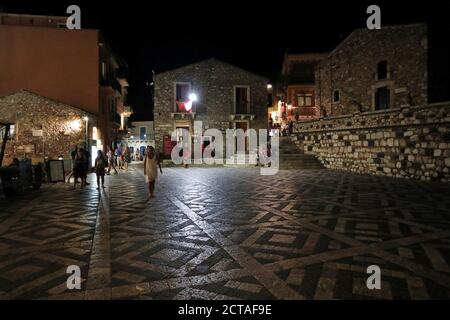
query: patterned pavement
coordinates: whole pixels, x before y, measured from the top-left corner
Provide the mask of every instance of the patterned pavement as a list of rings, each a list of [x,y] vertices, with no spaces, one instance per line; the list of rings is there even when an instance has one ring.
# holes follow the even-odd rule
[[[19,199],[0,201],[0,299],[450,299],[450,185],[379,177],[327,170],[281,170],[277,176],[261,176],[256,168],[166,168],[157,185],[156,198],[147,201],[147,192],[141,167],[137,165],[119,175],[106,177],[106,191],[99,193],[93,184],[84,190],[72,190],[68,184],[53,184]],[[374,264],[381,267],[381,290],[370,290],[366,288],[367,267]],[[68,265],[79,265],[83,281],[81,290],[67,290]]]

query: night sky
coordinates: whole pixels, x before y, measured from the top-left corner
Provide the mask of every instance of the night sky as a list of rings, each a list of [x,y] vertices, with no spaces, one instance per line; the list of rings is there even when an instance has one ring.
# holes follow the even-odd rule
[[[382,12],[382,25],[429,22],[430,67],[439,71],[430,75],[441,87],[434,100],[443,100],[449,84],[450,54],[449,48],[450,30],[448,22],[450,11],[446,11],[445,1],[369,1],[268,1],[169,1],[58,1],[0,1],[0,10],[11,13],[49,14],[66,16],[66,7],[71,4],[79,4],[82,12],[82,28],[92,28],[101,29],[114,51],[129,64],[130,100],[136,113],[151,113],[151,89],[145,85],[151,81],[152,71],[159,72],[211,57],[215,57],[243,68],[274,79],[280,71],[282,59],[286,49],[297,52],[318,52],[331,50],[355,28],[365,27],[367,16],[366,9],[369,4],[379,4]]]

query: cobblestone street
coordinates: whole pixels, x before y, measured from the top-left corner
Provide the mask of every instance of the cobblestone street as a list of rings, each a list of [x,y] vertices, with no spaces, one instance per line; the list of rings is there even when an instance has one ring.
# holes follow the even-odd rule
[[[67,184],[48,185],[24,197],[0,202],[0,299],[311,299],[450,299],[450,186],[445,184],[386,178],[326,170],[282,170],[275,176],[261,176],[256,168],[164,168],[156,188],[156,198],[147,200],[147,191],[141,165],[131,167],[129,171],[106,177],[106,190],[98,193],[91,174],[91,185],[83,190],[74,190]],[[374,264],[381,267],[381,290],[370,290],[366,288],[367,267]],[[82,290],[67,290],[68,265],[78,265],[82,271]]]

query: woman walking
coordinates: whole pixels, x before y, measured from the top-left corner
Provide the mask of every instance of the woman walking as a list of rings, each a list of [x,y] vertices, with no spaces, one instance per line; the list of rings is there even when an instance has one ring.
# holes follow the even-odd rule
[[[158,166],[161,174],[162,174],[162,170],[158,155],[156,153],[154,147],[148,145],[146,154],[144,160],[144,174],[148,183],[149,197],[149,198],[153,198],[154,197],[154,193],[155,183],[158,173]]]
[[[122,152],[120,147],[118,146],[117,146],[114,153],[115,153],[116,161],[117,161],[117,165],[119,170],[123,169],[122,164]]]
[[[115,165],[115,157],[114,153],[108,145],[107,149],[108,169],[107,174],[110,175],[111,169],[114,169],[115,173],[118,174],[118,172]]]
[[[95,160],[95,169],[97,180],[97,190],[100,190],[100,179],[101,181],[102,188],[105,188],[104,184],[105,170],[106,167],[108,162],[103,152],[104,151],[98,150],[97,154],[97,158]]]
[[[72,169],[69,174],[66,182],[70,184],[70,180],[74,175],[75,160],[78,150],[78,146],[77,144],[73,150],[72,150],[70,154],[71,158],[71,169]]]
[[[129,149],[129,147],[127,146],[124,151],[123,155],[125,170],[128,171],[128,166],[131,161],[131,155]]]
[[[135,160],[136,162],[141,160],[140,157],[140,152],[138,148],[137,147],[135,154]]]

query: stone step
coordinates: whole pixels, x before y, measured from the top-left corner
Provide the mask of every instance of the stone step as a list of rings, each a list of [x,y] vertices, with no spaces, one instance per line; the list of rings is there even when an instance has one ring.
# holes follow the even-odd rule
[[[280,165],[289,166],[299,166],[299,167],[304,165],[305,166],[319,166],[323,167],[322,163],[321,162],[317,160],[318,161],[294,161],[296,162],[291,161],[285,162],[287,161],[280,161],[279,163]]]
[[[283,152],[289,153],[296,152],[298,153],[302,151],[296,146],[294,146],[290,148],[279,148],[280,153],[285,153]]]
[[[305,162],[320,162],[318,159],[312,156],[309,157],[305,156],[306,157],[298,158],[279,158],[280,163],[283,162],[287,163],[292,162],[292,163]]]
[[[182,164],[178,164],[178,165],[173,163],[172,160],[168,160],[166,159],[161,162],[161,166],[164,167],[181,167],[184,165]],[[217,164],[209,165],[204,163],[202,164],[196,164],[192,163],[188,166],[191,167],[221,167],[224,165],[222,164]]]
[[[299,165],[299,166],[303,165],[307,165],[320,164],[321,165],[320,161],[316,160],[317,159],[312,160],[308,159],[309,160],[305,160],[285,161],[281,160],[278,162],[282,165]]]
[[[314,155],[304,154],[303,149],[299,147],[300,141],[297,140],[297,136],[292,136],[288,137],[280,137],[279,156],[279,162],[280,160],[279,169],[322,169],[325,167],[323,165]]]
[[[282,170],[322,170],[325,168],[323,167],[318,165],[316,166],[304,166],[300,167],[296,166],[281,166],[280,164],[279,169]]]
[[[311,155],[300,153],[296,153],[298,154],[280,154],[279,157],[281,159],[301,159],[314,158],[315,160],[315,157]]]

